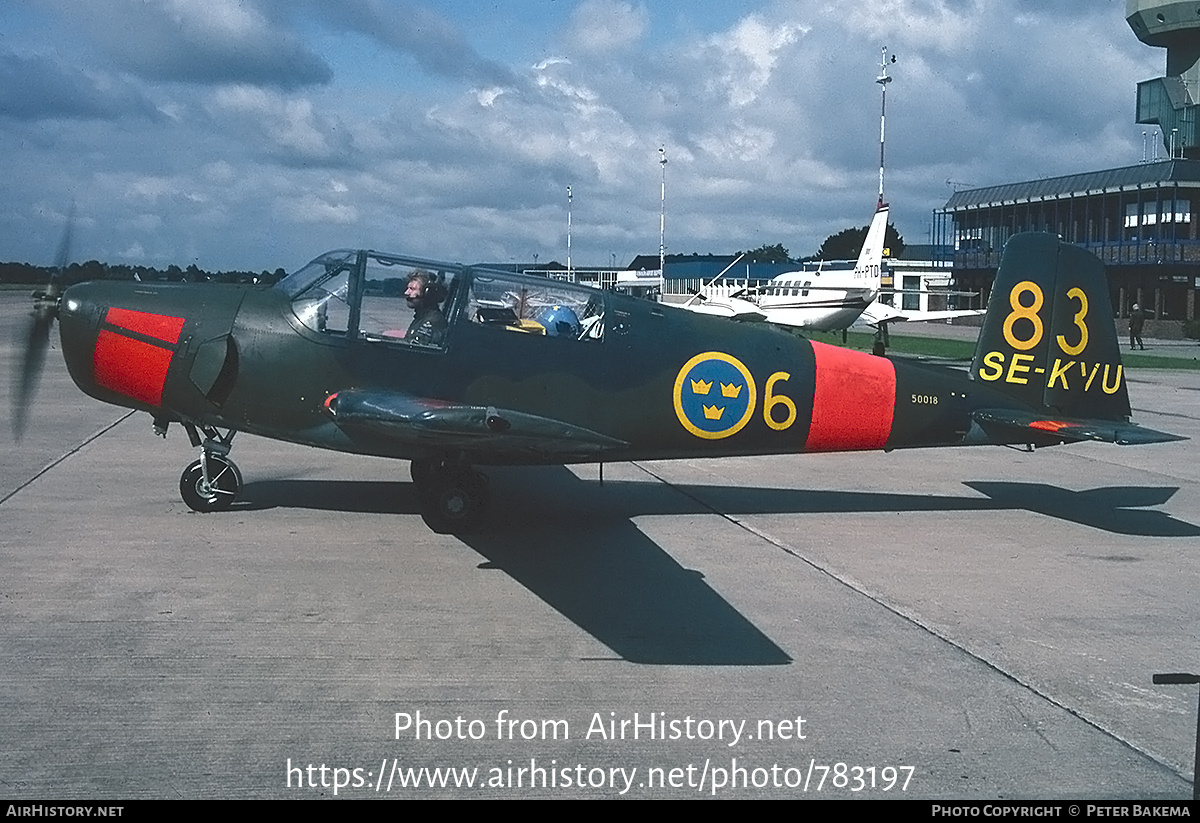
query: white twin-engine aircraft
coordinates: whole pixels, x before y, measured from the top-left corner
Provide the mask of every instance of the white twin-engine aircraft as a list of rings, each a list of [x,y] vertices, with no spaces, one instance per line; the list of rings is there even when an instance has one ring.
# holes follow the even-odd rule
[[[723,298],[700,295],[697,302],[689,301],[684,307],[696,312],[721,316],[744,321],[763,321],[779,325],[819,331],[845,330],[857,321],[873,326],[894,321],[916,321],[946,319],[983,313],[975,310],[917,311],[900,309],[879,301],[882,288],[882,261],[889,207],[882,203],[873,216],[854,270],[826,270],[786,272],[773,278],[768,285]]]

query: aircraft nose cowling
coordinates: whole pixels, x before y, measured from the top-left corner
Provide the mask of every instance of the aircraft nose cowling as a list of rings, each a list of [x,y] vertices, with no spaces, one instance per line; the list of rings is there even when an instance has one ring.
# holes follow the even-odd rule
[[[160,407],[168,370],[176,353],[186,318],[177,314],[122,307],[136,302],[124,296],[125,284],[88,283],[72,287],[63,294],[60,310],[61,332],[64,352],[73,378],[85,391],[109,399],[108,393],[152,407]]]
[[[188,351],[201,325],[215,337],[227,336],[242,295],[213,285],[156,284],[93,282],[71,287],[63,294],[60,311],[62,346],[72,379],[86,392],[102,400],[136,408],[158,409],[184,401],[192,391],[173,391],[170,387],[194,384],[198,378],[211,390],[226,359],[227,343],[222,337],[219,357],[210,356],[209,347],[196,352]],[[180,382],[173,375],[185,375],[191,368],[191,381]],[[167,391],[175,401],[164,402]],[[194,362],[196,354],[202,355],[199,363]]]

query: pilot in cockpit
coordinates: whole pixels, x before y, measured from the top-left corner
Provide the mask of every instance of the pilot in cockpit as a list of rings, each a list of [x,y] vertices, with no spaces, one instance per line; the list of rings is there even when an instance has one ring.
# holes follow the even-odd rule
[[[447,326],[447,322],[439,304],[446,298],[446,289],[430,272],[418,269],[413,271],[409,276],[405,295],[408,306],[414,311],[414,317],[405,334],[405,341],[412,344],[438,346],[444,342]]]

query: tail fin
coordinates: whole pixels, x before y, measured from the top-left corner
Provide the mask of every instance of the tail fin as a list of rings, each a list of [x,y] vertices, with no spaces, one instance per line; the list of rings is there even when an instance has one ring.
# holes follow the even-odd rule
[[[1127,419],[1131,412],[1104,266],[1095,256],[1046,232],[1015,235],[1006,245],[994,285],[971,370],[972,378],[983,380],[1034,409],[1071,417],[1116,421]]]
[[[855,285],[865,285],[877,292],[881,286],[881,270],[883,250],[889,213],[889,207],[885,204],[881,204],[870,224],[854,270]],[[859,278],[867,278],[868,282],[862,282]]]
[[[1129,423],[1130,405],[1103,264],[1093,255],[1050,234],[1031,233],[1014,236],[1005,248],[971,369],[972,378],[984,381],[1028,407],[977,409],[971,415],[987,437],[983,442],[1048,444],[1067,441],[1097,440],[1125,445],[1165,442],[1186,439]]]

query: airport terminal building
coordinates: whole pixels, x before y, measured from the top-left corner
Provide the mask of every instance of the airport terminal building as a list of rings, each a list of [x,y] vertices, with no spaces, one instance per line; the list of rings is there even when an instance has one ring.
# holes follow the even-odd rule
[[[1200,237],[1196,217],[1200,204],[1200,160],[1175,159],[1040,180],[1005,184],[956,192],[935,216],[935,230],[941,247],[949,249],[957,287],[986,294],[990,289],[1003,247],[1012,235],[1027,231],[1049,231],[1094,253],[1106,264],[1114,310],[1123,318],[1137,302],[1156,320],[1155,336],[1178,336],[1182,321],[1196,319],[1196,292],[1200,285]]]

